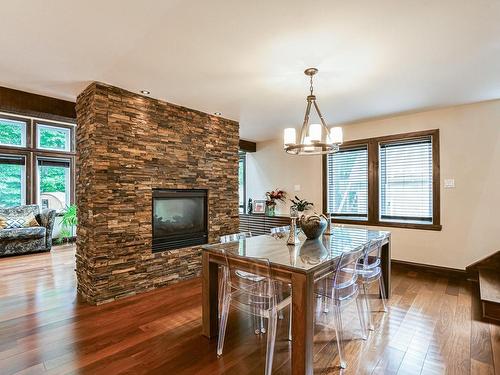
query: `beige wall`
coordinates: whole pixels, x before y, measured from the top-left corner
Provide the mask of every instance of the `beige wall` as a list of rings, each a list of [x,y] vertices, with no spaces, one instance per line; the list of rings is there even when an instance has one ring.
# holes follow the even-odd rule
[[[392,228],[386,228],[393,233],[393,259],[463,269],[468,265],[500,249],[500,100],[496,100],[380,119],[352,124],[344,126],[345,141],[429,129],[440,129],[441,185],[441,214],[442,232]],[[317,209],[321,212],[322,192],[322,169],[320,157],[305,157],[289,156],[283,152],[281,139],[258,143],[257,152],[248,156],[247,171],[247,197],[261,198],[267,189],[279,188],[313,201]],[[455,178],[456,187],[452,189],[443,189],[443,179]],[[295,184],[301,184],[301,191],[293,192]],[[286,213],[289,207],[281,205],[280,211]]]
[[[296,195],[302,199],[306,199],[313,202],[315,207],[321,212],[322,191],[321,182],[322,175],[321,164],[321,156],[311,156],[305,157],[288,155],[283,150],[283,144],[281,139],[257,143],[257,152],[247,154],[247,174],[246,178],[247,184],[247,198],[258,199],[265,199],[265,192],[276,189],[281,189],[287,192],[287,196],[286,203],[278,203],[276,210],[278,214],[288,214],[290,205],[289,198],[293,198]],[[300,191],[294,191],[294,185],[300,185]]]

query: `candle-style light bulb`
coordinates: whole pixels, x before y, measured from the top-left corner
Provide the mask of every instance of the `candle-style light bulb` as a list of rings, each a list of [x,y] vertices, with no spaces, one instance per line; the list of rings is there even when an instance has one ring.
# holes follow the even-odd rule
[[[310,124],[309,129],[309,138],[311,141],[312,142],[320,142],[322,137],[322,128],[321,124],[317,124],[313,123],[314,124]]]
[[[284,131],[284,146],[287,146],[292,145],[296,143],[296,129],[294,128],[285,128]]]
[[[304,140],[304,144],[307,145],[304,147],[304,151],[307,152],[313,152],[314,150],[314,145],[313,147],[309,136],[306,136]],[[312,145],[311,146],[307,146],[310,145]]]
[[[343,142],[343,131],[341,127],[332,127],[330,130],[330,137],[331,143],[342,144]]]

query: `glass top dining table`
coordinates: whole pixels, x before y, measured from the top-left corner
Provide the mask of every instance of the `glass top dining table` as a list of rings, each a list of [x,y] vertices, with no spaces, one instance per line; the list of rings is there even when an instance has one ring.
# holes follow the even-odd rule
[[[216,338],[218,327],[218,299],[219,265],[225,265],[225,256],[237,255],[240,270],[251,272],[257,258],[265,258],[269,260],[274,278],[290,284],[292,288],[292,338],[291,368],[293,374],[313,374],[314,282],[330,272],[342,253],[357,250],[376,238],[384,237],[381,255],[381,265],[387,298],[390,298],[390,251],[391,239],[390,232],[373,230],[360,227],[349,227],[341,225],[332,225],[331,234],[322,236],[316,240],[309,240],[299,231],[299,242],[295,245],[287,245],[288,231],[273,235],[265,235],[243,238],[238,241],[206,245],[202,245],[202,319],[203,335],[209,338]]]
[[[339,258],[342,253],[356,250],[365,245],[373,239],[390,236],[390,232],[384,231],[369,230],[357,227],[332,226],[331,235],[324,235],[315,240],[307,240],[304,234],[299,229],[298,233],[299,241],[296,245],[287,245],[288,232],[283,232],[272,235],[264,235],[242,238],[238,241],[201,246],[206,251],[233,254],[244,257],[268,259],[272,266],[282,268],[292,268],[299,272],[313,272],[323,264]]]

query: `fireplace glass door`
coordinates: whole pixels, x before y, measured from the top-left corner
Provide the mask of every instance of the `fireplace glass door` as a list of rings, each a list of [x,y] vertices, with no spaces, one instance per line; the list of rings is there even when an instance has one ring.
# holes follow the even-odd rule
[[[190,246],[207,243],[207,194],[206,190],[192,189],[194,190],[153,190],[153,251],[158,251]]]

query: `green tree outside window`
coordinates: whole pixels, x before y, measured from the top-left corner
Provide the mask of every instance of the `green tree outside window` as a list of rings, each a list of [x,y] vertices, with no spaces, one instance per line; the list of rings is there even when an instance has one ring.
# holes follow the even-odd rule
[[[23,128],[21,124],[16,122],[0,119],[0,144],[5,144],[9,145],[22,146],[22,139]]]

